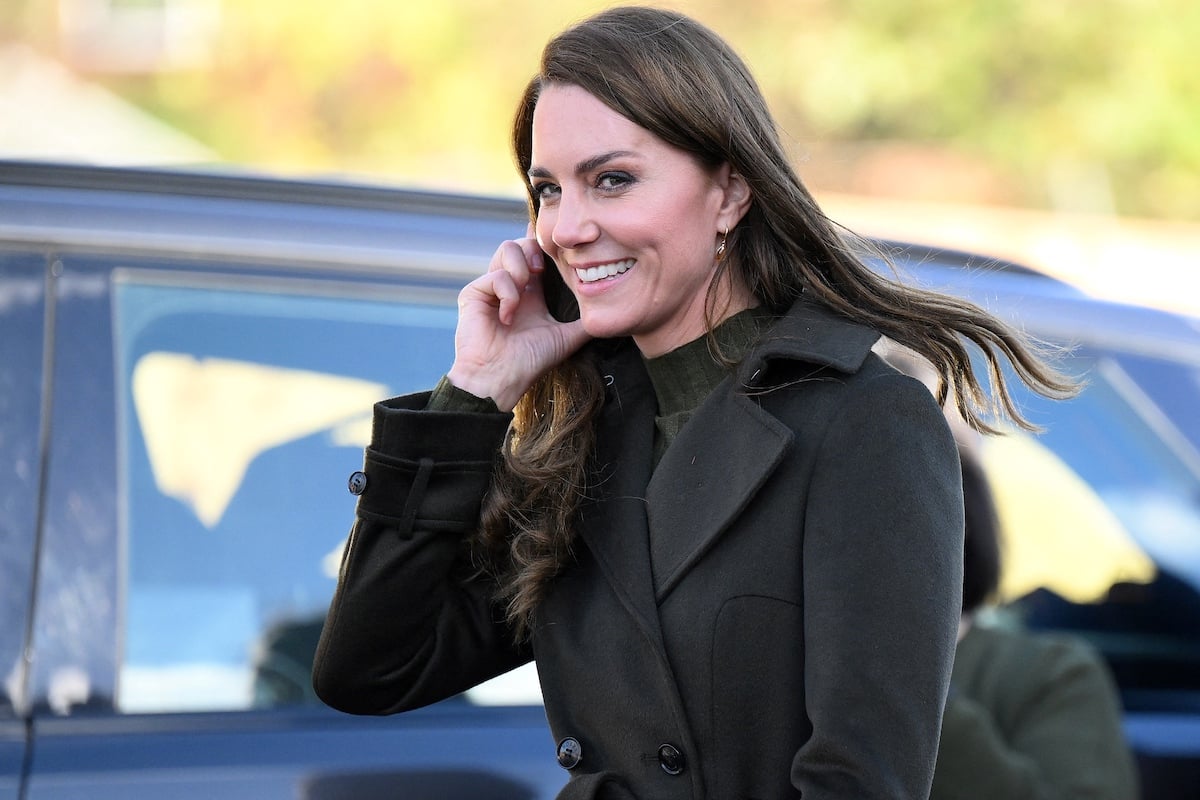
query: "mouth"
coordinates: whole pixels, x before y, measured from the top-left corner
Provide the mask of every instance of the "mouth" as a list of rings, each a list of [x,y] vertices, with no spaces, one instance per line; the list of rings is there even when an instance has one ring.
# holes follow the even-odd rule
[[[591,283],[614,277],[627,271],[634,266],[635,259],[627,259],[602,265],[585,268],[576,268],[575,272],[579,280],[583,283]]]

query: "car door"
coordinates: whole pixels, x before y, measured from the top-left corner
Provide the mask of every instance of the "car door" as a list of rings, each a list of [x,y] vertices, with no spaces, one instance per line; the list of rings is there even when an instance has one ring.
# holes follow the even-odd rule
[[[27,798],[314,798],[327,797],[550,798],[563,780],[540,706],[482,706],[464,697],[390,719],[353,718],[327,710],[314,698],[309,681],[312,649],[333,588],[354,505],[345,480],[360,465],[375,400],[431,386],[451,361],[457,285],[432,278],[420,283],[358,275],[339,267],[294,269],[267,263],[65,252],[56,271],[54,397],[41,565],[33,637],[36,659],[31,681],[36,739]]]
[[[46,259],[34,251],[0,249],[0,616],[0,760],[0,800],[17,799],[26,756],[26,707],[24,696],[27,660],[25,642],[27,632],[38,510],[38,489],[42,466],[40,426],[43,389]]]

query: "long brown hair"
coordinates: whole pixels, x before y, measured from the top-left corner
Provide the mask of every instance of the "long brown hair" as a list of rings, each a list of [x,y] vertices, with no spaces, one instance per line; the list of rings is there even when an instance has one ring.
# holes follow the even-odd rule
[[[711,167],[727,163],[747,181],[753,198],[745,217],[729,234],[723,269],[735,270],[765,308],[783,315],[801,294],[914,350],[929,361],[939,377],[939,402],[951,399],[976,430],[995,431],[991,416],[1003,416],[1026,428],[1032,428],[1013,403],[1000,369],[1006,360],[1021,380],[1045,396],[1067,396],[1075,386],[1045,363],[1024,336],[980,308],[962,300],[902,285],[875,272],[864,261],[864,243],[828,219],[792,169],[762,93],[741,58],[715,33],[682,14],[649,8],[623,7],[604,11],[555,36],[543,50],[539,73],[529,83],[517,109],[512,134],[516,164],[524,180],[530,167],[532,118],[542,88],[553,83],[578,86],[636,124]],[[510,621],[524,634],[547,583],[570,558],[576,511],[586,489],[587,468],[594,438],[595,414],[603,402],[603,387],[586,349],[541,378],[518,403],[509,440],[485,507],[480,543],[487,565],[497,574]],[[546,270],[547,295],[560,319],[574,318],[579,311],[553,268]],[[985,359],[992,389],[989,395],[972,370],[967,342],[975,344]],[[538,197],[529,190],[530,219],[538,215]]]

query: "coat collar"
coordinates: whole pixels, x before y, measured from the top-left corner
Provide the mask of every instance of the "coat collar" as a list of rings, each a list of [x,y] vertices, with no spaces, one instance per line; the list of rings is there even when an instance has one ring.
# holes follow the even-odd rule
[[[873,329],[840,315],[803,295],[764,335],[739,366],[737,375],[743,386],[762,385],[762,380],[754,378],[774,361],[793,361],[834,368],[841,372],[849,374],[857,372],[880,337],[879,333]]]

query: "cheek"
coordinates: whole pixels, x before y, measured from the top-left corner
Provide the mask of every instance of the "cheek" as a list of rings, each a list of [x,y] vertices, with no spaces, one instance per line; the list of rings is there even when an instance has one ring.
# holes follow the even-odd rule
[[[697,189],[696,195],[685,195],[679,202],[665,203],[657,209],[653,219],[647,217],[642,220],[649,230],[657,232],[657,236],[673,250],[678,253],[703,250],[716,240],[717,233],[715,220],[716,214]]]
[[[680,208],[674,216],[662,220],[659,227],[661,242],[666,255],[681,265],[698,269],[702,266],[707,267],[710,259],[715,250],[716,235],[704,216],[692,208]]]

